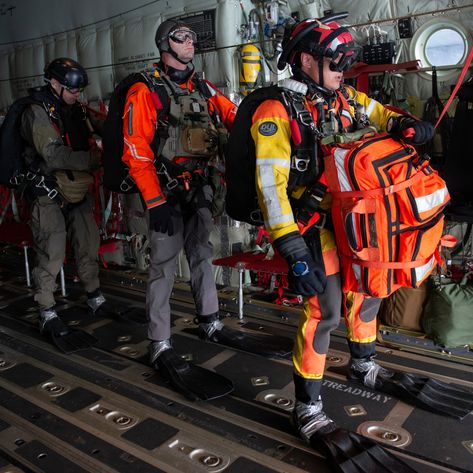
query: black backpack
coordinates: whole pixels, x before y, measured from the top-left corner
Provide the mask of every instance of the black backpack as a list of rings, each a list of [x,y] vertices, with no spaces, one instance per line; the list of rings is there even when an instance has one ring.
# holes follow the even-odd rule
[[[0,128],[0,184],[12,188],[18,187],[22,182],[27,171],[24,156],[26,144],[21,135],[21,117],[26,108],[32,104],[41,102],[38,98],[33,95],[18,99],[11,105]]]
[[[229,137],[225,153],[225,178],[227,190],[225,202],[225,210],[232,219],[259,226],[264,223],[257,199],[255,175],[256,169],[256,158],[254,141],[251,135],[252,118],[259,105],[266,100],[279,100],[285,107],[290,117],[294,117],[301,134],[301,140],[299,144],[292,143],[292,155],[308,157],[308,150],[312,150],[314,158],[310,158],[306,169],[302,170],[291,169],[287,191],[289,196],[296,185],[308,185],[314,183],[319,173],[317,157],[317,150],[314,146],[314,137],[311,126],[314,126],[311,116],[302,121],[299,111],[305,109],[302,95],[274,85],[268,87],[257,89],[243,99],[239,106]],[[292,202],[297,211],[298,202]],[[315,192],[311,186],[309,194]],[[291,95],[291,99],[287,100],[287,94]]]
[[[146,73],[133,73],[121,81],[115,88],[110,99],[107,117],[104,124],[102,137],[103,151],[104,185],[108,190],[119,193],[128,194],[138,192],[138,188],[129,174],[128,168],[122,160],[124,147],[123,124],[124,110],[128,91],[136,82],[141,82],[147,85],[153,93],[156,93],[163,108],[158,110],[158,122],[155,137],[150,145],[158,158],[168,136],[168,118],[170,97],[164,83],[164,79],[152,80],[146,76]],[[196,77],[194,81],[195,85],[204,96],[208,99],[211,95],[208,87],[202,79]],[[173,174],[170,163],[166,163],[169,171]],[[172,86],[168,84],[168,86],[173,94]]]
[[[163,82],[153,81],[143,73],[133,73],[121,81],[115,88],[110,99],[108,113],[104,124],[102,137],[103,151],[104,184],[107,189],[114,192],[126,194],[137,193],[138,189],[134,181],[129,174],[128,168],[122,159],[124,149],[123,118],[127,94],[131,86],[139,82],[146,84],[153,92],[157,94],[163,108],[158,110],[159,116],[164,118],[158,120],[158,124],[155,136],[151,145],[156,155],[159,155],[167,137],[167,131],[166,116],[169,111],[169,96]]]
[[[138,190],[135,183],[128,174],[128,168],[122,160],[124,146],[123,125],[123,116],[127,93],[130,87],[138,82],[148,83],[146,79],[141,73],[135,73],[128,76],[119,83],[115,88],[110,99],[108,111],[106,119],[104,123],[102,135],[103,153],[104,183],[105,187],[111,191],[122,193],[136,193]]]
[[[244,98],[240,104],[231,130],[225,152],[225,178],[227,190],[225,201],[225,211],[232,219],[260,226],[263,222],[257,199],[255,178],[256,166],[255,146],[251,134],[252,118],[259,105],[266,100],[273,99],[281,100],[281,90],[277,85],[263,88],[257,89]]]

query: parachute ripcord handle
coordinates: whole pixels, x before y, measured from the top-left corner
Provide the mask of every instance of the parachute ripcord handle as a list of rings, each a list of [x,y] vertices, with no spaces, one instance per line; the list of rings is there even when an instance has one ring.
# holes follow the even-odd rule
[[[318,22],[325,24],[331,21],[335,21],[341,19],[343,19],[347,17],[349,13],[347,12],[341,12],[339,13],[334,13],[326,16],[319,19],[314,18],[312,22],[309,24],[300,32],[293,38],[291,39],[283,50],[277,64],[278,69],[281,70],[285,67],[289,55],[292,51],[295,45],[314,28],[314,24]]]

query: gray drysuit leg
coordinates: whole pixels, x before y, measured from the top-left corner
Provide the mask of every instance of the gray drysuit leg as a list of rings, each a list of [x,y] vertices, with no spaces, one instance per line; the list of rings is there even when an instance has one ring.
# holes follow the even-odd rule
[[[187,218],[185,224],[182,218],[174,218],[173,222],[175,233],[171,236],[150,230],[151,248],[151,260],[148,280],[147,301],[147,311],[149,319],[148,336],[152,341],[164,340],[171,337],[170,324],[170,305],[169,301],[174,283],[174,279],[177,268],[179,252],[184,247],[190,269],[191,279],[190,283],[198,315],[209,315],[218,312],[218,298],[212,269],[208,260],[212,257],[212,247],[209,238],[213,223],[211,213],[208,208],[200,208]]]
[[[178,256],[183,246],[184,236],[184,225],[182,217],[173,217],[173,223],[174,233],[170,236],[164,233],[158,232],[150,229],[150,246],[151,250],[146,299],[146,303],[147,315],[149,320],[148,331],[148,338],[155,341],[160,341],[170,338],[170,298],[173,286],[178,263]]]

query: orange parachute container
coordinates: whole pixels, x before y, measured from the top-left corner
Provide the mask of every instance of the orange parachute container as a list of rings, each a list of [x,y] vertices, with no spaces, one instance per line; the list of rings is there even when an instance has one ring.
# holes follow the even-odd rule
[[[334,147],[325,160],[327,182],[333,195],[332,216],[342,268],[344,290],[361,292],[374,297],[386,297],[400,287],[418,287],[432,271],[439,260],[439,246],[443,231],[444,209],[450,198],[446,183],[430,165],[428,156],[420,157],[413,147],[387,134],[379,134],[370,138]]]

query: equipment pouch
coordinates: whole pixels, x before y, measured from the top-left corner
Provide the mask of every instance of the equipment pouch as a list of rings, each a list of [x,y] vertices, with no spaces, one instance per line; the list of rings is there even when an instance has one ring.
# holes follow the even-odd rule
[[[182,145],[185,152],[191,155],[202,156],[211,156],[216,154],[218,145],[218,133],[213,128],[204,128],[187,126],[182,129]]]
[[[63,198],[70,203],[77,203],[82,201],[86,195],[89,187],[93,180],[93,176],[87,172],[83,171],[72,171],[68,172],[60,170],[54,173],[57,185],[57,189]],[[68,176],[72,174],[73,180]]]

